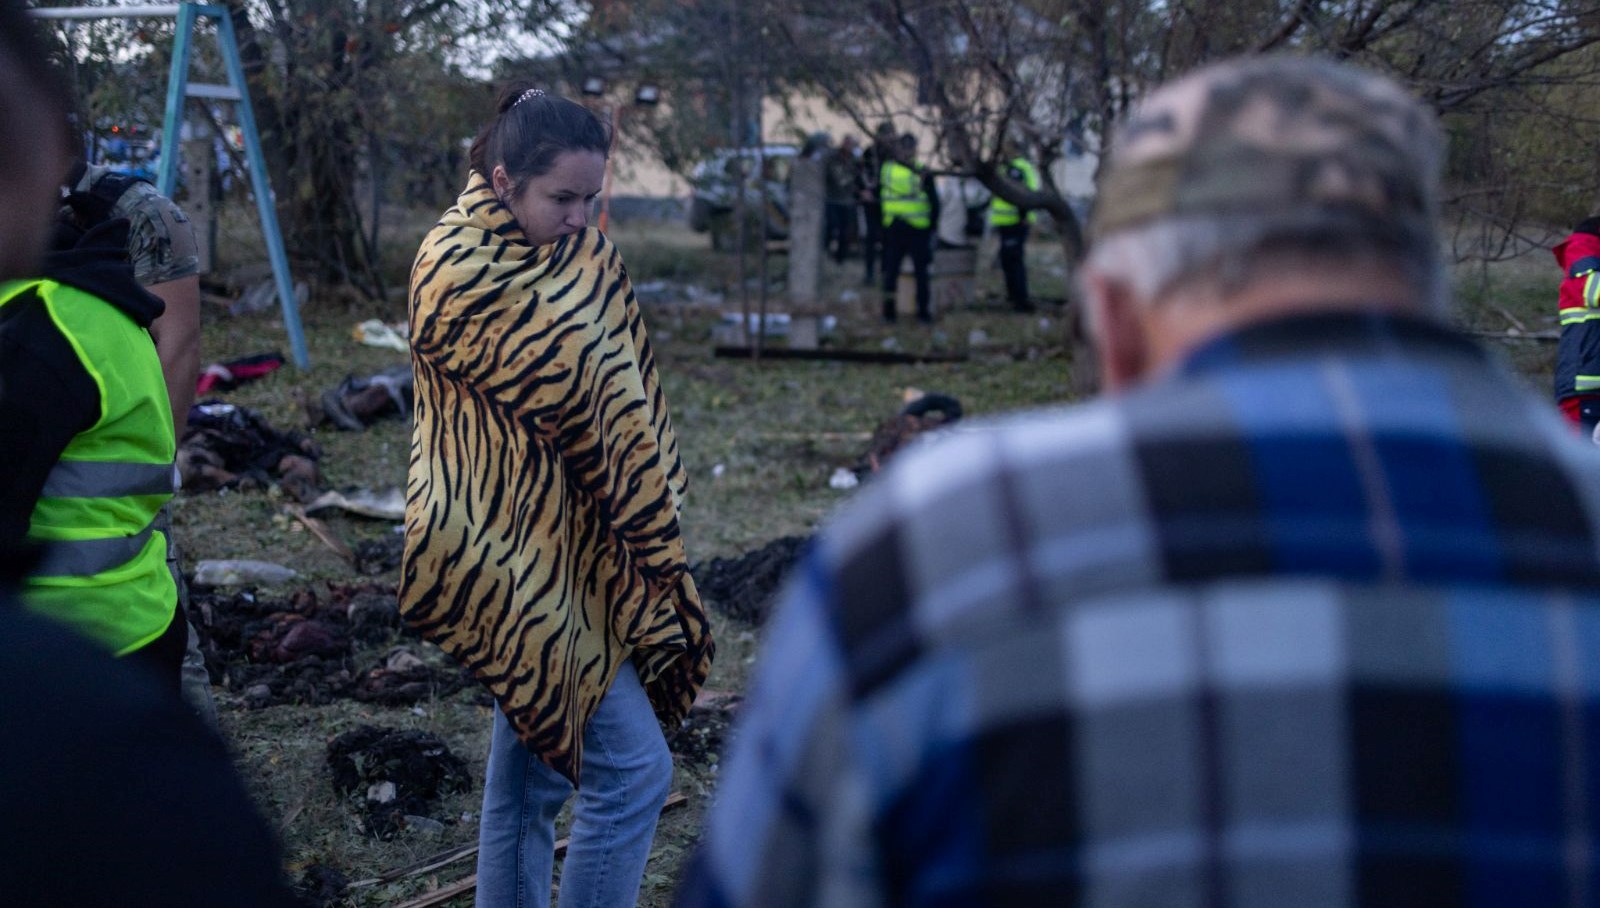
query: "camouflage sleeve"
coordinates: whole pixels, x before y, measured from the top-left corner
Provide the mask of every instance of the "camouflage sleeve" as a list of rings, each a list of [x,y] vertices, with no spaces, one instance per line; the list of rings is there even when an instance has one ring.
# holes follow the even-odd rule
[[[146,286],[156,285],[198,273],[199,265],[197,244],[190,221],[178,206],[146,183],[138,183],[122,196],[113,215],[128,218],[131,224],[129,250],[138,282]]]

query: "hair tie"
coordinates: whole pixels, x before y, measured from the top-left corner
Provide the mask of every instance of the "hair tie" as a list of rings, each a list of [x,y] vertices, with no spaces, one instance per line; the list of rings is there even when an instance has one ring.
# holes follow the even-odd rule
[[[522,93],[511,106],[512,108],[531,98],[541,97],[546,93],[540,88],[531,88]]]

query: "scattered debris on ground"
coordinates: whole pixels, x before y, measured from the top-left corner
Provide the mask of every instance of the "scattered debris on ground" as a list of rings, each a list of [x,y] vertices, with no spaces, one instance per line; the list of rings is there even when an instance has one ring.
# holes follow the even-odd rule
[[[305,867],[299,880],[295,885],[295,893],[304,903],[315,908],[332,908],[340,903],[348,884],[346,876],[337,869],[321,863],[314,863]]]
[[[404,537],[398,534],[390,534],[378,539],[356,543],[353,549],[355,570],[364,575],[377,575],[400,566],[404,550]]]
[[[188,424],[176,458],[185,491],[196,492],[224,489],[265,489],[275,484],[296,501],[308,502],[318,497],[320,480],[317,462],[322,453],[313,440],[297,432],[279,432],[258,413],[247,408],[209,399],[191,408]]]
[[[736,693],[704,690],[696,700],[684,722],[668,741],[670,749],[680,758],[699,765],[716,764],[723,753],[728,730],[734,721],[737,709],[744,697]]]
[[[468,791],[472,780],[463,760],[452,753],[440,737],[423,731],[363,726],[332,739],[327,748],[327,762],[335,791],[356,801],[366,831],[388,841],[404,828],[432,830],[444,822],[427,816],[442,793]]]
[[[357,584],[348,586],[330,585],[324,598],[305,588],[286,599],[262,598],[254,590],[224,591],[196,585],[190,598],[189,616],[197,631],[213,682],[241,695],[246,705],[255,708],[285,704],[324,704],[343,697],[390,706],[409,706],[432,698],[449,696],[473,682],[442,654],[434,664],[423,658],[421,644],[401,641],[403,632],[392,585]],[[380,655],[365,651],[374,647],[386,647]]]
[[[369,425],[385,417],[408,419],[412,411],[413,391],[413,376],[410,364],[401,364],[365,377],[348,376],[337,386],[327,390],[317,397],[305,396],[302,400],[308,428],[313,428],[330,421],[339,429],[349,431],[362,431]]]
[[[252,355],[206,365],[197,376],[196,394],[201,397],[218,392],[231,391],[242,385],[270,374],[283,366],[285,359],[281,353],[272,352]]]
[[[784,576],[797,559],[807,541],[805,537],[790,536],[777,539],[760,548],[731,559],[715,558],[695,564],[690,569],[700,592],[712,605],[731,617],[754,624],[762,624],[770,612]]]
[[[398,486],[380,490],[351,487],[344,490],[329,490],[305,506],[306,513],[314,513],[325,508],[337,508],[356,515],[370,518],[397,521],[403,519],[405,507],[404,493]]]
[[[908,387],[905,393],[905,404],[897,415],[880,423],[874,432],[868,448],[856,466],[856,473],[863,476],[881,470],[892,455],[931,431],[949,426],[961,419],[962,409],[958,400],[952,396],[936,393],[926,393]]]
[[[201,560],[194,566],[193,583],[204,586],[233,586],[263,584],[282,584],[297,577],[299,573],[288,567],[269,562],[246,559],[228,559],[224,560]]]
[[[378,319],[368,319],[352,327],[351,338],[364,345],[391,349],[401,353],[409,354],[410,350],[408,339],[409,328],[406,322],[402,321],[391,324],[387,324]]]
[[[335,530],[319,519],[308,515],[304,507],[296,504],[286,504],[283,508],[284,513],[294,518],[335,554],[347,563],[354,565],[355,557],[349,546]]]

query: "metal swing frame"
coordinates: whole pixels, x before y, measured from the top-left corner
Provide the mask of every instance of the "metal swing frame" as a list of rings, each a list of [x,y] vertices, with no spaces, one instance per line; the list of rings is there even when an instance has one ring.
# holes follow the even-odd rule
[[[302,369],[310,367],[308,352],[263,154],[242,65],[230,11],[226,7],[184,2],[178,4],[133,6],[36,8],[29,11],[35,17],[48,20],[176,18],[175,39],[167,87],[162,135],[162,152],[156,185],[161,193],[170,197],[176,188],[179,134],[186,96],[236,102],[258,213],[295,365]],[[195,29],[201,18],[216,19],[219,43],[229,79],[229,85],[190,84],[188,78]]]

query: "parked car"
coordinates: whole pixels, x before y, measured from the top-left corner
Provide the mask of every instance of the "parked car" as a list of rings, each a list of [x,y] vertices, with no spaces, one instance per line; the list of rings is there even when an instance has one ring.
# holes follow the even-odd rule
[[[734,249],[737,235],[735,212],[741,187],[751,225],[759,229],[763,204],[766,208],[768,239],[787,239],[789,218],[788,180],[798,147],[786,144],[771,144],[763,148],[753,147],[721,149],[695,166],[690,176],[691,190],[688,211],[689,226],[697,232],[710,233],[714,250]]]

